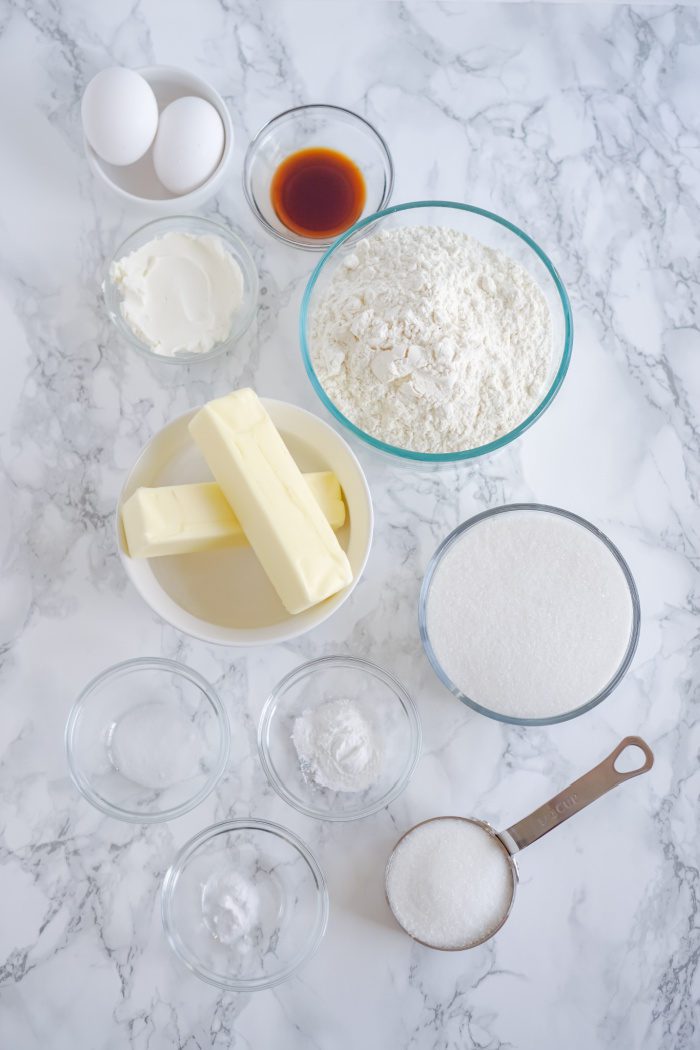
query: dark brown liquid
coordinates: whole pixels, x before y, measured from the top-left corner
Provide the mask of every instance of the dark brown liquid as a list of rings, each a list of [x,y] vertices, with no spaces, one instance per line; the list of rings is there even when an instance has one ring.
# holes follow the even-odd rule
[[[365,205],[366,191],[364,176],[352,160],[340,152],[325,148],[310,148],[291,154],[281,163],[274,174],[271,185],[271,200],[277,216],[288,229],[303,236],[317,238],[337,236],[351,226],[360,216]]]

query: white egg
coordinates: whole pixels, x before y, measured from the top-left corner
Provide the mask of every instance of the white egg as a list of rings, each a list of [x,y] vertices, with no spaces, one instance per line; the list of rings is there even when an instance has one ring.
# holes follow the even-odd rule
[[[146,153],[154,139],[158,125],[158,107],[153,90],[144,78],[133,70],[121,67],[110,67],[100,72],[89,82],[82,98],[81,113],[85,137],[92,148],[103,160],[113,165],[124,166],[134,163]]]
[[[209,178],[220,162],[224,147],[225,135],[223,122],[216,108],[202,98],[196,97],[182,97],[169,104],[161,113],[153,150],[154,167],[158,178],[172,194],[184,194],[194,190]]]

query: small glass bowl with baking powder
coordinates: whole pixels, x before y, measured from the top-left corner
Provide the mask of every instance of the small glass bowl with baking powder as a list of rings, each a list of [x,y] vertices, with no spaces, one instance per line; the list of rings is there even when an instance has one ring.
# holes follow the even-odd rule
[[[221,700],[208,682],[195,671],[172,660],[160,658],[139,658],[120,663],[102,672],[87,685],[73,705],[66,726],[65,740],[69,772],[78,790],[96,808],[110,816],[133,823],[145,824],[170,820],[191,810],[208,796],[224,772],[229,753],[230,727]]]
[[[421,728],[417,710],[411,696],[394,676],[371,662],[350,656],[329,656],[313,660],[298,667],[279,682],[265,703],[258,727],[258,747],[261,763],[273,788],[289,804],[306,815],[327,821],[348,821],[368,816],[387,806],[406,788],[418,761],[421,745]],[[333,790],[319,785],[308,771],[304,771],[292,737],[299,716],[316,713],[326,702],[350,700],[368,721],[376,748],[376,777],[369,786],[360,791]]]
[[[245,818],[224,822],[203,830],[182,847],[164,878],[161,897],[162,920],[169,945],[191,972],[211,985],[243,993],[276,986],[287,979],[315,953],[326,931],[329,907],[324,874],[308,847],[293,832],[268,821]]]
[[[245,157],[243,177],[244,193],[253,213],[268,233],[289,246],[309,251],[323,251],[333,243],[334,237],[307,237],[287,227],[276,214],[271,197],[271,187],[274,174],[283,160],[299,151],[318,147],[336,151],[347,156],[360,171],[365,181],[366,195],[362,217],[386,207],[391,197],[394,179],[393,162],[386,142],[372,124],[358,114],[338,106],[323,104],[312,104],[293,108],[278,115],[262,127],[250,144]]]
[[[257,267],[247,246],[232,230],[220,223],[196,216],[178,215],[161,218],[150,222],[135,231],[121,243],[107,263],[102,283],[102,291],[107,314],[122,338],[137,351],[149,359],[167,364],[190,364],[212,359],[229,351],[243,336],[254,320],[258,308],[259,286]],[[113,265],[150,242],[171,233],[188,234],[196,237],[215,236],[221,241],[225,250],[240,268],[243,282],[241,303],[232,318],[229,332],[226,338],[203,352],[182,351],[172,355],[158,353],[138,336],[124,318],[121,307],[122,297],[118,286],[111,275]]]

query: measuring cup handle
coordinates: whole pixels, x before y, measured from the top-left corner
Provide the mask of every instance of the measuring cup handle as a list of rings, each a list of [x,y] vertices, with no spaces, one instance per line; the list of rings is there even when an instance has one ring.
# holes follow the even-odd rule
[[[627,780],[645,773],[652,768],[654,758],[651,749],[640,737],[630,736],[623,739],[608,757],[561,792],[499,835],[511,854],[523,849],[609,791]],[[629,747],[640,748],[646,758],[642,765],[631,771],[621,772],[615,766],[617,759]]]

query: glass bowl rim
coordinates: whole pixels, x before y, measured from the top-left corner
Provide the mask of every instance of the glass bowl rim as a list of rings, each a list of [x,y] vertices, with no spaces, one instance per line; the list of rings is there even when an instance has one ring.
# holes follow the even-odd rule
[[[422,725],[415,702],[401,682],[390,672],[371,661],[359,657],[333,654],[306,661],[288,672],[271,691],[263,707],[258,724],[257,741],[260,761],[269,782],[277,794],[292,807],[306,816],[323,821],[339,823],[362,819],[378,812],[390,804],[403,792],[410,781],[420,757],[422,744]],[[380,679],[394,694],[400,703],[409,724],[410,740],[409,754],[403,771],[392,787],[374,802],[349,813],[337,813],[321,810],[305,803],[292,794],[282,781],[271,759],[268,742],[269,730],[282,698],[289,686],[304,675],[329,666],[343,666],[362,671]]]
[[[147,359],[171,365],[188,365],[213,359],[231,350],[247,332],[256,316],[259,303],[259,277],[256,263],[250,250],[242,238],[230,227],[224,223],[207,217],[188,213],[175,213],[157,217],[141,224],[122,240],[103,266],[100,286],[102,304],[109,319],[116,330],[135,350]],[[131,250],[127,247],[133,239],[150,230],[157,236],[160,229],[171,233],[166,228],[183,222],[204,227],[223,241],[232,245],[240,257],[236,259],[250,284],[251,290],[243,325],[235,334],[218,343],[206,352],[175,355],[171,356],[158,354],[139,339],[121,317],[118,308],[112,309],[108,297],[112,295],[119,298],[110,275],[111,266]]]
[[[286,981],[315,954],[326,932],[329,914],[329,897],[326,879],[322,869],[312,851],[298,835],[278,823],[259,818],[243,817],[219,822],[208,826],[190,838],[176,853],[164,876],[161,887],[161,919],[168,943],[175,954],[192,973],[210,985],[235,991],[252,991],[270,988]],[[317,896],[320,906],[315,930],[304,952],[299,954],[292,963],[275,975],[251,980],[244,979],[227,981],[204,971],[191,955],[181,951],[176,934],[176,924],[173,918],[173,896],[186,862],[195,854],[200,847],[218,835],[248,829],[273,834],[293,847],[306,863],[316,884]]]
[[[501,723],[524,726],[545,726],[558,724],[579,717],[596,707],[614,691],[627,673],[636,651],[640,633],[641,609],[637,586],[628,564],[621,552],[609,537],[588,520],[568,510],[542,503],[523,502],[507,504],[480,512],[461,523],[440,543],[431,558],[425,573],[421,587],[418,605],[419,631],[424,650],[435,673],[444,686],[458,699],[478,713]],[[565,518],[585,528],[604,544],[615,559],[623,574],[628,587],[632,608],[632,620],[627,648],[616,672],[606,685],[590,700],[568,712],[553,716],[537,718],[522,718],[499,713],[483,706],[468,696],[453,683],[442,668],[432,647],[427,628],[426,608],[432,579],[444,555],[463,533],[485,519],[513,511],[532,511],[554,514]]]
[[[388,205],[394,188],[395,174],[393,159],[385,138],[368,119],[348,108],[328,103],[309,103],[289,108],[277,114],[262,125],[250,141],[244,159],[242,177],[244,195],[252,212],[267,232],[286,245],[310,252],[327,252],[334,242],[333,239],[295,239],[291,233],[288,235],[274,228],[260,211],[255,197],[252,191],[250,174],[254,157],[265,134],[279,122],[287,118],[305,111],[330,111],[347,115],[360,123],[364,128],[377,142],[385,161],[387,178],[386,185],[380,204],[380,210]]]
[[[404,459],[424,463],[451,463],[472,459],[495,452],[517,439],[534,424],[551,404],[562,385],[570,364],[573,341],[573,318],[568,294],[559,274],[548,256],[533,239],[516,225],[495,213],[479,207],[458,202],[441,200],[420,200],[390,206],[360,220],[331,244],[319,261],[308,279],[301,303],[299,318],[299,330],[302,358],[307,375],[317,395],[333,417],[362,441],[387,454]],[[311,298],[322,270],[333,255],[348,239],[354,237],[363,229],[393,214],[423,208],[441,208],[467,212],[493,221],[517,236],[537,255],[551,277],[559,297],[564,319],[564,344],[557,370],[550,386],[530,415],[511,431],[486,444],[454,452],[438,453],[419,452],[388,444],[367,433],[350,421],[335,405],[325,391],[316,374],[312,361],[307,339],[308,316]]]
[[[64,738],[67,763],[72,781],[82,796],[99,811],[114,818],[136,824],[152,824],[165,822],[183,815],[198,806],[212,791],[223,775],[229,758],[231,731],[226,711],[218,694],[207,680],[195,670],[179,662],[163,657],[138,657],[117,663],[105,669],[91,679],[81,691],[72,706],[66,724]],[[96,793],[78,763],[75,752],[76,736],[82,715],[91,696],[107,682],[138,669],[145,670],[167,671],[191,682],[206,696],[214,711],[219,732],[219,748],[216,762],[205,782],[192,798],[172,808],[156,813],[143,813],[112,804]]]

